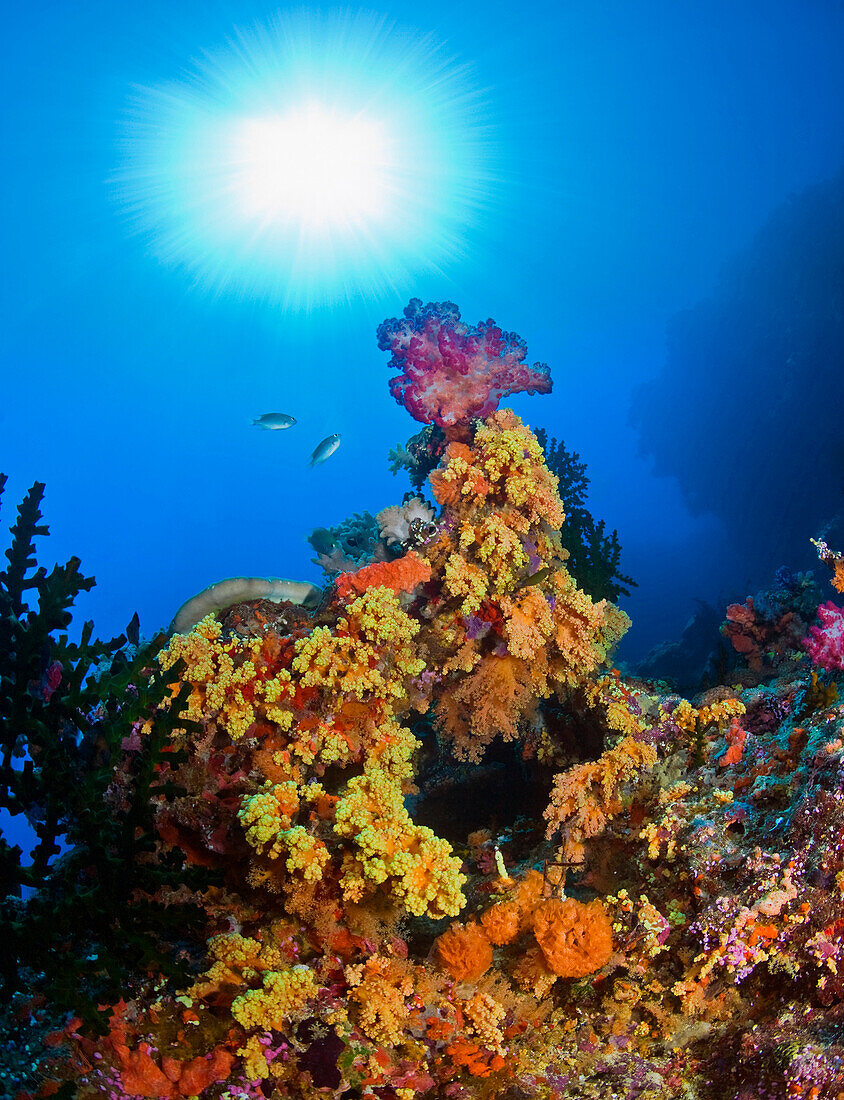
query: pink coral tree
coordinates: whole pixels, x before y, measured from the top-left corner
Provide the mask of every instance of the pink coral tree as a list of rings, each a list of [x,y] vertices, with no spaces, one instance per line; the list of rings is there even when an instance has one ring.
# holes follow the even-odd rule
[[[404,318],[388,318],[377,328],[378,348],[391,351],[390,367],[401,372],[389,382],[390,393],[418,422],[435,424],[445,429],[467,422],[473,418],[485,418],[495,411],[502,397],[518,392],[549,393],[553,385],[548,366],[538,362],[531,367],[525,363],[527,349],[525,341],[516,334],[502,331],[491,318],[472,327],[461,321],[459,309],[451,302],[421,304],[421,299],[413,298],[404,310]]]
[[[821,625],[810,627],[808,635],[803,643],[813,663],[828,670],[844,670],[844,609],[829,601],[818,606],[817,615]]]

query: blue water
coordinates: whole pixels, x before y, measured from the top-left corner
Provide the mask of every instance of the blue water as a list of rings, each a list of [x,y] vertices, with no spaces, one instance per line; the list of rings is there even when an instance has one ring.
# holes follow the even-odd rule
[[[387,472],[386,451],[419,427],[387,395],[386,357],[374,343],[377,323],[399,313],[410,297],[456,301],[469,324],[491,316],[526,339],[530,358],[551,364],[553,395],[512,400],[518,413],[581,453],[592,477],[590,509],[620,531],[623,570],[640,583],[624,605],[635,621],[626,646],[631,657],[678,633],[699,598],[714,602],[767,582],[767,562],[753,560],[735,520],[689,508],[689,486],[652,469],[653,433],[689,433],[689,446],[707,463],[708,426],[682,404],[684,378],[672,379],[681,399],[643,438],[630,419],[636,388],[665,370],[670,319],[714,295],[723,266],[748,247],[774,210],[840,171],[844,114],[844,10],[838,2],[673,2],[390,4],[370,58],[321,41],[337,17],[332,8],[277,15],[270,4],[148,1],[141,5],[33,2],[5,12],[2,76],[3,228],[1,468],[9,474],[2,522],[34,479],[47,482],[45,512],[52,531],[40,554],[47,564],[77,554],[98,585],[78,606],[104,637],[120,631],[136,609],[146,634],[168,623],[179,603],[211,582],[239,573],[321,580],[305,538],[314,527],[399,501],[408,484]],[[436,50],[457,125],[440,154],[459,158],[461,125],[475,144],[463,230],[445,192],[410,236],[373,249],[371,271],[358,266],[339,292],[330,260],[310,275],[307,301],[295,300],[291,254],[257,252],[255,277],[231,240],[211,257],[195,222],[184,224],[191,246],[173,253],[131,206],[125,170],[164,96],[214,112],[214,84],[237,98],[260,93],[259,83],[234,89],[251,42],[271,49],[253,65],[261,79],[272,66],[273,35],[307,26],[314,72],[342,71],[349,88],[367,85],[377,103],[403,88],[417,98],[403,140],[413,149],[418,121],[443,107],[422,72]],[[743,393],[745,442],[753,451],[811,450],[814,413],[799,396],[814,367],[808,356],[793,367],[793,432],[772,438],[765,417],[783,395],[761,362]],[[753,522],[786,535],[782,557],[800,565],[814,531],[789,526],[790,502],[805,490],[784,462],[779,503]],[[829,499],[829,516],[841,506],[839,470],[827,461],[817,465],[813,491]],[[269,410],[292,413],[299,423],[287,432],[260,432],[250,421]],[[309,471],[306,460],[321,437],[342,432],[342,447],[328,462]],[[716,497],[734,495],[743,467],[712,464]],[[181,207],[174,203],[169,232],[178,234]],[[841,397],[828,389],[813,404]]]

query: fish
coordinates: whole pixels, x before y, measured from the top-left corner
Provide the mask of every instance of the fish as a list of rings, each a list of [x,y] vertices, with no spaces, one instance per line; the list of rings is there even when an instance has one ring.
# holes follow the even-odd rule
[[[539,584],[547,578],[551,571],[550,566],[545,566],[527,577],[515,587],[516,592],[526,587]]]
[[[336,433],[325,438],[318,444],[311,456],[309,464],[312,467],[325,461],[337,450],[340,444],[341,438],[340,434]]]
[[[264,413],[259,418],[253,419],[253,426],[258,426],[263,429],[272,430],[279,430],[289,428],[297,423],[296,419],[291,415],[284,413]]]

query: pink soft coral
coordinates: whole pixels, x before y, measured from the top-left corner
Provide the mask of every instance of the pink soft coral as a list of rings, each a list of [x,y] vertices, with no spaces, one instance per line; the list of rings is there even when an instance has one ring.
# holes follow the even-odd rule
[[[844,609],[829,601],[818,606],[817,615],[822,625],[810,627],[808,635],[803,643],[813,663],[828,670],[844,670]]]
[[[473,418],[485,418],[495,411],[502,396],[519,392],[548,393],[552,387],[549,369],[546,364],[525,365],[526,343],[516,334],[502,331],[491,319],[472,327],[461,321],[458,307],[450,302],[422,304],[421,299],[413,298],[404,310],[404,318],[389,318],[377,330],[379,348],[393,352],[389,365],[402,373],[390,380],[390,393],[418,421],[447,428],[466,423]]]

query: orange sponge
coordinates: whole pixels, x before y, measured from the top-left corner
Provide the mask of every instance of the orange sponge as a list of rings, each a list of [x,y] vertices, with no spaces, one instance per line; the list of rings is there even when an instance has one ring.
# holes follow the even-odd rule
[[[481,915],[480,920],[483,931],[492,944],[498,946],[511,943],[517,936],[519,931],[520,919],[519,907],[513,902],[501,902],[488,909]]]
[[[492,964],[493,954],[490,941],[481,929],[475,922],[464,926],[457,924],[452,926],[435,941],[436,953],[440,966],[445,970],[457,981],[475,981],[483,975]]]
[[[564,900],[554,899],[541,902],[534,911],[533,924],[535,936],[549,969],[560,977],[583,977],[601,968],[609,959],[613,950],[611,925],[603,903],[597,899],[585,904],[570,898]]]

